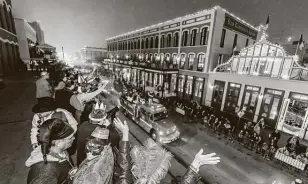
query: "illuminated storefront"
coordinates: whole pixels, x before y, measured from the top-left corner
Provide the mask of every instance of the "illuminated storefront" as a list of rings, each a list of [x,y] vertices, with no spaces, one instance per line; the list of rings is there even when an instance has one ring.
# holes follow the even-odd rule
[[[306,133],[307,125],[308,89],[308,84],[306,79],[308,79],[308,69],[298,64],[298,55],[288,55],[282,47],[276,44],[271,43],[263,37],[260,41],[241,50],[238,55],[234,55],[225,63],[220,65],[209,75],[208,86],[206,96],[206,100],[207,104],[219,109],[235,114],[234,110],[237,106],[245,112],[244,118],[257,122],[260,118],[264,118],[268,128],[276,128],[292,135],[298,135],[303,138],[308,138]]]

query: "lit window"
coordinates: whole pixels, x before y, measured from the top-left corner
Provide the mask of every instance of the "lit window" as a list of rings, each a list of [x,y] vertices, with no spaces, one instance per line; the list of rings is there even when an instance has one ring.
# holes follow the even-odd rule
[[[174,53],[172,56],[173,64],[178,64],[177,54]]]
[[[166,54],[166,60],[169,61],[170,61],[170,54]]]
[[[192,70],[193,69],[193,65],[195,56],[194,54],[190,54],[189,57],[189,70]]]
[[[199,54],[198,57],[197,71],[203,71],[205,62],[205,54]]]
[[[184,69],[185,62],[186,58],[186,55],[184,54],[181,55],[181,59],[180,68],[183,69]]]

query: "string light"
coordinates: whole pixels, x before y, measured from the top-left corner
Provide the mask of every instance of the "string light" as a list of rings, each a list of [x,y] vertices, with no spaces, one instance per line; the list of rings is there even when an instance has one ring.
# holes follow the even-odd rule
[[[220,9],[229,14],[238,20],[245,24],[249,27],[259,32],[260,28],[258,29],[250,24],[248,23],[244,20],[236,16],[232,13],[231,13],[225,9],[220,7],[221,6],[215,6],[212,8],[205,9],[191,14],[190,14],[180,17],[163,22],[156,24],[143,28],[133,31],[129,32],[113,37],[106,39],[107,41],[110,40],[118,38],[135,33],[145,30],[155,27],[165,24],[167,24],[174,21],[178,21],[178,20],[193,16],[207,12],[214,9],[215,10]],[[265,27],[262,25],[260,25],[260,27]]]

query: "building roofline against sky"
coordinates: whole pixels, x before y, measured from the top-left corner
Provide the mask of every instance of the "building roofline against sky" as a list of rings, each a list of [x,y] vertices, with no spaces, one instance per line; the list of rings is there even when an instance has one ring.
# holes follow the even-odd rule
[[[194,13],[189,14],[179,17],[166,21],[146,27],[136,30],[122,34],[121,34],[117,36],[111,37],[105,40],[108,40],[106,41],[113,39],[118,38],[120,37],[129,35],[135,33],[151,28],[171,22],[176,20],[181,19],[195,15],[203,13],[207,11],[220,9],[234,17],[238,20],[246,25],[251,28],[257,31],[258,31],[258,28],[255,27],[245,21],[241,19],[235,15],[229,12],[225,9],[219,6],[214,6],[214,7],[207,9],[202,10]]]
[[[20,18],[14,17],[14,19],[25,21],[24,22],[27,26],[28,24],[28,28],[30,28],[33,32],[37,33],[36,32],[34,29],[29,23],[26,19],[22,18]]]

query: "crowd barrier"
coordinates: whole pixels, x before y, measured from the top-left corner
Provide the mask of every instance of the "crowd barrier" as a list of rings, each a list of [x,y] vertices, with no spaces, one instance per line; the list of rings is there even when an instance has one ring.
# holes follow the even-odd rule
[[[296,169],[298,169],[302,171],[306,170],[307,166],[307,165],[300,161],[284,154],[279,151],[277,151],[275,155],[275,159],[282,163],[295,168]]]

